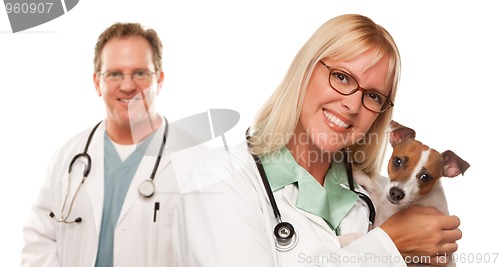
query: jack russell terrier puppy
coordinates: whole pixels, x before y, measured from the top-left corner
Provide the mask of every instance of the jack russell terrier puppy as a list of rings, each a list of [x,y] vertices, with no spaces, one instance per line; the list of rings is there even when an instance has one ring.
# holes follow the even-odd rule
[[[389,141],[393,148],[393,152],[388,164],[388,179],[383,177],[378,180],[372,179],[360,171],[355,171],[353,176],[357,183],[368,192],[376,208],[376,215],[374,227],[380,226],[385,220],[401,209],[414,204],[418,205],[435,207],[442,212],[448,214],[448,207],[440,177],[454,177],[465,172],[470,165],[450,150],[440,153],[416,140],[415,139],[416,134],[414,130],[392,120],[390,126],[391,130]],[[361,236],[362,234],[353,233],[339,236],[340,246],[345,246]]]

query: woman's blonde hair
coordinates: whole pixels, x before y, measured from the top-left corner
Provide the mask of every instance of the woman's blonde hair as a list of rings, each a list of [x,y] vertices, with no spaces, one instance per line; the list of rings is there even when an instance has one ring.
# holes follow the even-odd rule
[[[313,69],[319,61],[325,58],[346,61],[352,60],[369,50],[375,51],[370,67],[374,65],[386,55],[390,59],[386,81],[391,88],[389,99],[394,103],[400,75],[400,57],[398,49],[391,35],[382,27],[365,16],[353,14],[348,14],[336,17],[328,21],[319,28],[305,44],[295,57],[282,82],[260,110],[257,115],[251,128],[251,137],[249,141],[251,145],[251,153],[259,156],[278,150],[288,143],[294,132],[298,122],[304,97]],[[369,175],[377,175],[381,167],[386,145],[386,137],[385,132],[389,125],[392,115],[392,108],[388,110],[378,116],[365,136],[370,138],[365,142],[361,141],[349,147],[352,155],[359,151],[363,152],[363,160],[357,160],[353,157],[354,168],[362,170]]]

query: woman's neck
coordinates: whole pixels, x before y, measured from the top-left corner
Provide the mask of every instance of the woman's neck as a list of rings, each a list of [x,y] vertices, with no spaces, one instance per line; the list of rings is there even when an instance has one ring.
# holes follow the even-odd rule
[[[297,163],[313,176],[318,182],[319,184],[323,185],[325,178],[327,172],[330,166],[332,159],[332,152],[324,152],[319,149],[309,140],[310,141],[304,144],[300,142],[290,141],[287,145],[287,147]],[[294,138],[290,139],[294,141]]]

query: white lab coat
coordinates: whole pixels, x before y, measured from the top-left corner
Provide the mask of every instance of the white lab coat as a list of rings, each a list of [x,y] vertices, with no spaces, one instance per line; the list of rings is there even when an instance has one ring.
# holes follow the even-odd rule
[[[173,244],[177,266],[188,267],[200,266],[209,267],[241,266],[255,267],[278,266],[282,267],[309,266],[406,266],[393,242],[382,229],[376,228],[352,243],[342,248],[335,234],[322,218],[296,208],[297,187],[293,185],[289,185],[273,193],[283,220],[292,224],[298,234],[298,244],[289,252],[276,251],[273,230],[277,223],[260,176],[253,160],[244,143],[227,152],[222,149],[208,154],[193,170],[184,182],[184,188],[192,187],[189,192],[183,192],[174,216],[173,229]],[[362,202],[358,201],[341,224],[342,234],[354,232],[366,233],[368,228],[368,210]]]
[[[73,220],[77,217],[81,217],[83,221],[77,224],[58,223],[48,215],[52,211],[60,219],[61,207],[65,197],[68,180],[68,169],[70,162],[75,155],[83,151],[91,128],[75,136],[57,151],[49,166],[47,176],[23,230],[25,245],[22,251],[22,266],[27,267],[79,267],[94,267],[98,247],[104,194],[104,167],[103,160],[105,125],[105,120],[97,130],[90,144],[89,151],[92,161],[91,171],[77,195],[68,220]],[[173,211],[179,196],[177,184],[168,153],[163,155],[154,180],[156,191],[152,197],[146,199],[139,194],[137,188],[141,182],[149,178],[157,157],[165,122],[158,130],[137,170],[128,190],[115,230],[114,249],[114,265],[122,267],[169,266],[173,265],[171,238],[171,228]],[[83,163],[78,161],[73,167],[68,201],[69,203],[83,175]],[[156,222],[153,221],[155,202],[160,202],[160,207],[156,215]]]

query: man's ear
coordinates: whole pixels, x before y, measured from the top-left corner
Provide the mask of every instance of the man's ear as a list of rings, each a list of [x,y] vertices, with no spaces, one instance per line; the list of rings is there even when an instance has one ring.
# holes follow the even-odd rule
[[[97,96],[102,96],[102,92],[100,86],[100,74],[99,76],[97,72],[95,72],[93,76],[94,85],[97,93],[99,95]]]
[[[162,88],[164,79],[164,72],[162,71],[160,71],[159,75],[158,73],[157,81],[158,87],[157,85],[157,90],[156,94],[158,95],[160,92]]]

